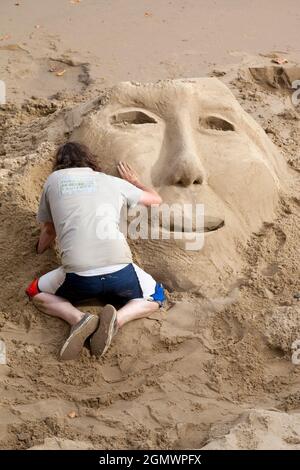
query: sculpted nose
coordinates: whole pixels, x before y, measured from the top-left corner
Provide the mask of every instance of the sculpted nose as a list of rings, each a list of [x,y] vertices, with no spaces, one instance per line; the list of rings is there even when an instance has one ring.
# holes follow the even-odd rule
[[[194,131],[189,114],[178,112],[176,118],[168,123],[165,136],[165,154],[166,156],[164,168],[164,173],[161,177],[165,184],[186,187],[197,184],[198,185],[203,184],[205,177],[205,173],[199,153],[196,147]]]
[[[177,185],[185,187],[195,184],[202,184],[204,180],[204,172],[201,166],[199,161],[199,157],[193,153],[187,152],[183,152],[185,153],[178,154],[174,156],[172,172],[170,174],[169,184],[173,185]]]

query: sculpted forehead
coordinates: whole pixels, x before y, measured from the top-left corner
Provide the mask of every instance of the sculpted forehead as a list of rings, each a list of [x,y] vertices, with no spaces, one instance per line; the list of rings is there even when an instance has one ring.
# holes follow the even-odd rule
[[[128,82],[122,82],[111,89],[106,100],[99,109],[86,116],[79,128],[73,132],[72,139],[86,143],[95,153],[104,156],[107,152],[107,163],[113,160],[112,150],[114,147],[118,159],[131,151],[132,155],[142,154],[152,149],[153,156],[146,162],[154,162],[159,154],[160,159],[167,150],[177,156],[176,148],[189,148],[189,153],[196,155],[205,164],[205,154],[214,155],[221,163],[227,159],[233,162],[236,154],[236,165],[242,154],[249,160],[263,160],[276,180],[282,172],[282,160],[274,146],[260,126],[243,109],[227,86],[215,78],[192,78],[190,79],[167,80],[143,84]]]
[[[172,112],[177,109],[194,108],[199,111],[214,112],[220,111],[229,112],[240,112],[240,107],[229,89],[218,80],[214,78],[196,78],[194,79],[166,80],[155,83],[141,84],[136,84],[129,82],[124,82],[113,88],[110,96],[109,107],[115,108],[119,106],[136,107],[141,107],[150,110],[159,114],[167,114]]]

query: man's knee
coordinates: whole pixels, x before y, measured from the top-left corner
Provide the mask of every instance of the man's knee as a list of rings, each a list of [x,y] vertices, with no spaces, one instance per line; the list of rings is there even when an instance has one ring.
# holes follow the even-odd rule
[[[43,313],[44,313],[48,314],[50,310],[51,304],[52,303],[49,303],[48,295],[44,293],[39,293],[32,298],[32,301],[34,305],[37,309]]]

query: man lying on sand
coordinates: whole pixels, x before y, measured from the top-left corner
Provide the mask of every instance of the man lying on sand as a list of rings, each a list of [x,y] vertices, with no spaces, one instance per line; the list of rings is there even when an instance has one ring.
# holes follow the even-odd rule
[[[49,315],[63,319],[71,325],[70,333],[60,352],[60,358],[64,360],[75,359],[78,355],[88,337],[92,354],[99,357],[105,354],[116,331],[129,321],[147,316],[156,311],[165,299],[163,287],[150,276],[132,262],[132,256],[125,238],[119,229],[121,207],[125,203],[132,208],[138,203],[145,206],[161,204],[161,197],[154,189],[146,187],[140,183],[136,174],[126,163],[119,162],[118,171],[123,179],[107,175],[100,171],[94,157],[86,147],[77,143],[71,142],[63,145],[58,149],[52,174],[46,180],[40,202],[37,219],[42,225],[40,237],[37,246],[37,254],[43,253],[57,237],[62,259],[62,266],[36,279],[27,287],[26,292],[38,309]],[[106,304],[100,318],[96,315],[81,312],[72,304],[96,297]],[[99,236],[104,227],[109,236],[103,237]],[[105,221],[101,216],[105,211]],[[117,311],[114,306],[121,307]]]

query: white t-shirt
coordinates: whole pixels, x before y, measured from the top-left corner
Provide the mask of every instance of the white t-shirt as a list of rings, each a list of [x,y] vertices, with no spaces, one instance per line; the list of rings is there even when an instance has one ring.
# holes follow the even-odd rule
[[[128,264],[119,264],[117,265],[109,266],[98,268],[91,269],[89,270],[76,273],[74,274],[78,274],[81,276],[87,277],[101,275],[111,274],[116,272],[128,266]]]
[[[130,207],[134,207],[140,199],[142,190],[122,179],[94,171],[89,167],[58,170],[52,173],[45,182],[37,217],[38,222],[53,222],[55,227],[62,260],[62,264],[66,272],[80,272],[117,265],[125,265],[132,262],[131,252],[126,240],[119,226],[122,206],[126,204]]]

